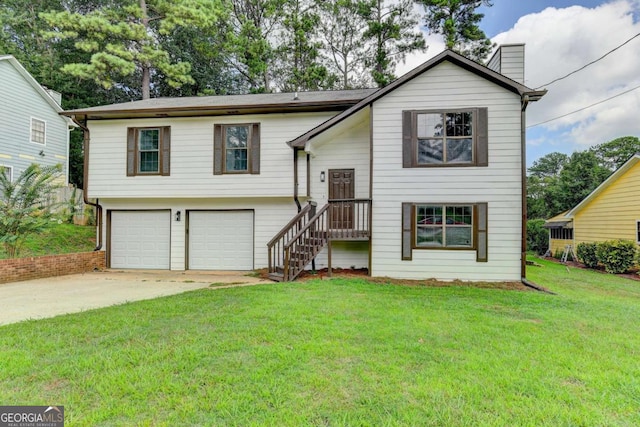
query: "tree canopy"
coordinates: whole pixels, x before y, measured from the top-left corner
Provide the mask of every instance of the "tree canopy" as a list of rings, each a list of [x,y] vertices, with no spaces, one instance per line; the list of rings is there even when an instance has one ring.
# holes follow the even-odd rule
[[[598,186],[615,170],[628,160],[633,155],[640,152],[640,140],[633,136],[624,136],[593,147],[587,150],[574,152],[571,156],[556,152],[550,153],[535,161],[528,170],[527,183],[527,215],[529,219],[542,218],[548,218],[574,207]]]
[[[192,26],[207,28],[213,25],[221,13],[222,6],[219,2],[208,0],[192,0],[176,2],[169,0],[122,0],[104,3],[94,9],[84,13],[65,10],[40,13],[40,17],[45,20],[51,29],[42,33],[45,38],[55,41],[73,40],[75,48],[91,55],[89,61],[68,63],[62,67],[62,71],[83,79],[91,79],[108,89],[118,83],[121,77],[129,77],[140,74],[140,91],[143,99],[150,98],[151,74],[155,72],[161,73],[170,87],[179,87],[187,83],[195,83],[190,74],[192,64],[178,60],[173,60],[161,44],[159,36],[169,34],[177,28]]]
[[[431,33],[440,34],[444,37],[446,47],[479,62],[485,60],[491,52],[493,46],[490,40],[478,26],[484,15],[475,11],[482,5],[492,6],[491,0],[415,0],[423,5],[426,12],[425,25]]]

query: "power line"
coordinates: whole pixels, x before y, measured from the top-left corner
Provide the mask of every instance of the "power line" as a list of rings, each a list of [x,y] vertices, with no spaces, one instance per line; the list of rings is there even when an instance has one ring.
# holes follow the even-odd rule
[[[628,93],[640,88],[640,85],[637,86],[603,100],[602,100],[590,105],[566,114],[534,124],[526,127],[531,128],[560,119],[565,117],[585,110],[613,99]]]
[[[539,89],[543,87],[548,86],[556,82],[564,79],[574,74],[603,59],[610,54],[614,52],[630,42],[634,39],[640,36],[640,33],[639,33],[627,40],[625,42],[611,50],[597,59],[588,63],[580,68],[573,71],[564,76],[555,79],[551,81],[536,88]]]

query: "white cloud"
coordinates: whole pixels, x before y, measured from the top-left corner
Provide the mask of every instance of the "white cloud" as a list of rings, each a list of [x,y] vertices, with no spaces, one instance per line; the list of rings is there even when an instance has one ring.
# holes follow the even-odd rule
[[[493,41],[499,44],[525,42],[526,46],[525,69],[527,86],[536,88],[577,69],[604,54],[640,32],[640,23],[633,20],[640,12],[640,0],[618,0],[592,8],[574,6],[562,9],[548,8],[538,13],[522,16],[511,29],[494,37]],[[532,104],[528,110],[528,124],[534,124],[575,111],[640,85],[640,36],[604,59],[563,80],[546,86],[549,92],[541,101]],[[588,109],[542,125],[548,131],[562,131],[558,138],[578,149],[626,135],[640,135],[640,121],[637,116],[640,109],[640,89]]]

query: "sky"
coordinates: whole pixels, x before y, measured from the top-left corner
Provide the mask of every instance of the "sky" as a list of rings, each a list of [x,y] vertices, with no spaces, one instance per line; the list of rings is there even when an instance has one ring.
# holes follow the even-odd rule
[[[525,85],[533,89],[547,89],[548,93],[539,101],[530,104],[527,110],[527,166],[544,155],[553,152],[571,153],[627,135],[640,137],[640,36],[589,67],[555,83],[548,83],[596,60],[640,32],[640,0],[492,0],[493,7],[482,7],[478,10],[486,15],[480,23],[481,28],[496,44],[525,43]],[[411,56],[396,69],[400,75],[441,52],[445,48],[440,35],[424,34],[429,47],[426,53]],[[540,124],[607,99],[626,91],[630,92],[597,105],[552,121]]]

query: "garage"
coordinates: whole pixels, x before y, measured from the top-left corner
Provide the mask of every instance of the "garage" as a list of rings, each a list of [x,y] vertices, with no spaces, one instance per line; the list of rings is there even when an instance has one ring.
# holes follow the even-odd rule
[[[254,263],[254,212],[245,210],[236,211],[188,211],[188,268],[192,270],[252,270]]]
[[[109,211],[110,255],[110,268],[139,269],[170,269],[170,237],[171,215],[169,210],[151,211]]]

